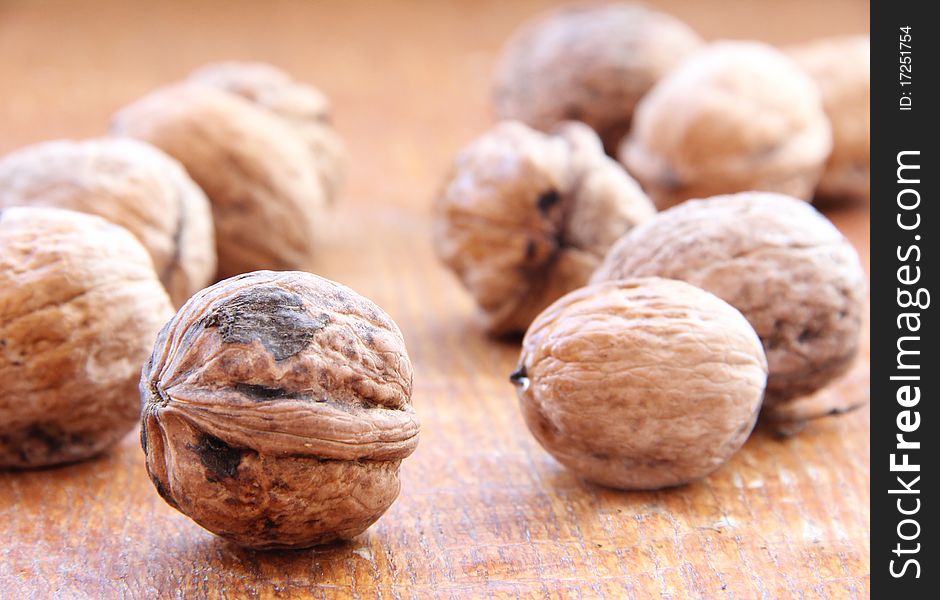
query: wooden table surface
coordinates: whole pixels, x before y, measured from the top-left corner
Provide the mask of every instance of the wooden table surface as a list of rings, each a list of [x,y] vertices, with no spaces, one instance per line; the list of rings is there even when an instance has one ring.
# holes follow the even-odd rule
[[[430,252],[428,211],[435,188],[455,151],[493,121],[487,107],[487,80],[500,43],[520,19],[538,9],[541,2],[221,2],[93,2],[0,0],[0,153],[43,138],[95,136],[105,131],[112,111],[157,85],[175,79],[209,59],[248,58],[270,61],[323,88],[335,101],[337,126],[348,142],[351,159],[348,182],[329,238],[311,266],[314,271],[347,284],[383,305],[403,329],[416,370],[414,401],[423,423],[420,447],[403,465],[401,497],[379,522],[355,541],[316,550],[265,554],[242,550],[212,536],[162,502],[147,479],[135,434],[101,459],[56,469],[0,475],[0,598],[473,597],[860,598],[869,596],[869,412],[865,409],[814,423],[801,434],[785,440],[759,429],[739,454],[706,480],[680,489],[651,493],[621,493],[584,484],[553,461],[528,434],[507,377],[516,362],[518,343],[489,340],[476,325],[471,301]],[[743,37],[785,43],[868,30],[868,3],[848,1],[701,2],[678,0],[659,3],[710,38]],[[869,261],[869,212],[865,207],[829,212]],[[867,350],[850,377],[829,392],[848,398],[868,395]]]

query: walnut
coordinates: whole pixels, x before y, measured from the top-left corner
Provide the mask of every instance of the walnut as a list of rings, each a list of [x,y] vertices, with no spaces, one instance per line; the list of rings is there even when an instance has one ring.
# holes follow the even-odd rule
[[[763,341],[770,367],[764,410],[768,418],[809,419],[829,412],[823,403],[804,403],[797,414],[788,405],[822,387],[847,370],[857,353],[862,320],[866,281],[856,250],[828,220],[804,201],[778,194],[754,192],[694,200],[658,214],[656,218],[624,235],[612,248],[592,280],[599,281],[647,276],[656,276],[683,280],[713,293],[742,311]]]
[[[156,270],[175,305],[179,306],[191,295],[211,282],[217,268],[211,210],[203,192],[189,177],[178,162],[152,146],[135,140],[107,138],[82,141],[61,140],[36,144],[13,152],[0,160],[0,207],[19,205],[54,207],[95,214],[124,227],[134,234],[149,252]]]
[[[816,191],[817,197],[832,200],[855,200],[868,202],[870,198],[870,41],[868,36],[847,36],[821,40],[790,49],[790,54],[813,78],[821,90],[824,107],[832,126],[833,134],[833,149]]]
[[[635,4],[614,2],[599,4],[575,4],[542,13],[519,28],[507,43],[496,71],[493,98],[496,113],[502,118],[519,120],[544,131],[549,131],[560,122],[571,119],[585,122],[597,131],[608,150],[612,152],[629,128],[634,109],[641,97],[662,77],[702,43],[700,38],[685,24],[668,15]]]
[[[140,414],[140,403],[135,391],[141,363],[145,360],[158,329],[172,315],[171,303],[153,268],[148,252],[129,232],[96,216],[52,208],[14,207],[0,210],[0,468],[42,467],[90,458],[115,444],[136,425]]]
[[[525,336],[517,370],[512,375],[527,425],[539,443],[560,462],[589,481],[620,489],[652,489],[683,484],[705,476],[721,465],[745,442],[757,419],[768,368],[759,339],[741,313],[713,295],[680,281],[647,278],[595,284],[567,294],[538,316]]]
[[[140,390],[144,405],[141,439],[149,475],[163,499],[205,528],[240,545],[259,549],[304,547],[358,535],[379,518],[399,494],[399,463],[417,447],[419,425],[411,405],[412,369],[399,328],[379,307],[346,287],[308,273],[260,271],[227,279],[196,294],[162,330],[141,379]]]
[[[515,121],[501,123],[464,149],[459,155],[436,201],[433,243],[439,256],[455,273],[477,301],[489,332],[501,334],[524,331],[536,314],[564,293],[585,284],[611,244],[631,227],[654,215],[654,208],[636,183],[612,160],[605,156],[597,136],[585,124],[565,123],[549,136]]]
[[[769,46],[755,42],[717,42],[690,57],[656,85],[638,105],[630,135],[625,138],[619,152],[620,159],[661,209],[694,198],[750,190],[774,191],[810,200],[832,147],[831,131],[816,84],[790,58]]]
[[[346,157],[345,146],[331,124],[331,106],[327,97],[316,88],[293,80],[288,74],[271,65],[255,62],[237,62],[232,61],[207,65],[192,74],[190,79],[215,86],[243,97],[285,119],[307,142],[324,189],[327,201],[333,203],[343,182]]]
[[[184,82],[159,89],[118,112],[113,121],[113,131],[118,134],[141,139],[155,145],[180,161],[206,193],[212,205],[218,256],[218,277],[225,277],[262,268],[282,270],[307,268],[312,254],[318,221],[325,205],[324,190],[306,143],[284,119],[241,97],[199,82]]]

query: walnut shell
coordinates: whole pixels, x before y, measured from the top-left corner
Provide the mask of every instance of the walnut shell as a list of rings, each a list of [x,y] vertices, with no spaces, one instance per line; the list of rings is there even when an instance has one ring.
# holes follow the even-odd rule
[[[701,39],[685,24],[670,16],[636,4],[613,2],[613,3],[569,5],[540,14],[520,27],[506,44],[495,77],[493,100],[496,112],[502,119],[516,119],[547,132],[560,122],[570,120],[585,122],[597,131],[608,151],[613,152],[629,128],[635,106],[654,84],[702,44]]]
[[[266,63],[229,61],[207,65],[191,74],[190,79],[212,85],[243,97],[287,120],[294,130],[306,140],[311,153],[314,166],[318,173],[325,192],[327,202],[333,204],[343,182],[346,158],[345,146],[331,124],[331,106],[327,97],[316,88],[294,80],[284,71]]]
[[[593,278],[593,282],[647,276],[655,276],[683,280],[715,294],[742,311],[763,341],[769,365],[769,375],[763,412],[771,419],[788,412],[788,404],[820,388],[849,369],[857,353],[864,309],[865,275],[854,247],[827,219],[806,202],[778,194],[754,192],[694,200],[658,214],[656,218],[628,233],[613,246]],[[805,404],[799,414],[788,414],[787,419],[808,419],[828,413],[829,407],[818,404]]]
[[[635,176],[660,209],[694,198],[751,190],[782,192],[806,200],[810,199],[832,147],[831,131],[816,84],[788,56],[759,42],[725,42],[713,43],[693,55],[663,79],[638,104],[630,136],[625,139],[618,155],[631,174]]]
[[[346,287],[308,273],[260,271],[227,279],[196,294],[161,331],[139,384],[144,407],[141,439],[149,475],[163,499],[205,528],[240,545],[259,549],[304,547],[358,535],[379,518],[399,494],[399,463],[417,447],[419,425],[411,405],[412,369],[399,328],[379,307]]]
[[[206,193],[212,205],[218,256],[218,277],[225,277],[262,268],[283,270],[309,267],[318,219],[325,204],[324,192],[306,143],[283,119],[247,100],[205,84],[186,82],[159,89],[118,112],[113,121],[114,133],[144,140],[160,148],[181,162]]]
[[[16,207],[0,209],[0,468],[42,467],[89,458],[114,445],[138,423],[141,408],[135,391],[141,362],[145,360],[158,329],[172,315],[171,303],[153,268],[148,252],[129,232],[96,216],[52,208]]]
[[[711,294],[679,281],[648,278],[595,284],[567,294],[539,315],[525,335],[518,368],[512,375],[526,423],[538,442],[563,464],[591,482],[622,489],[652,489],[683,484],[702,477],[716,469],[744,444],[756,421],[768,369],[760,341],[740,312]]]
[[[833,130],[833,149],[816,190],[817,197],[833,200],[852,200],[868,202],[870,198],[870,41],[868,35],[828,38],[790,49],[790,54],[812,77],[820,88],[824,107]]]
[[[435,205],[434,243],[438,256],[453,270],[480,306],[486,328],[496,335],[523,331],[541,310],[563,294],[585,284],[611,244],[628,229],[654,215],[654,208],[635,182],[614,161],[605,156],[597,136],[587,126],[577,123],[562,124],[554,135],[545,135],[517,122],[507,120],[476,140],[459,154]]]
[[[0,208],[17,205],[41,206],[74,210],[97,215],[125,228],[135,235],[149,252],[157,272],[176,306],[210,283],[216,272],[216,258],[211,209],[203,192],[190,178],[178,162],[149,144],[129,139],[104,138],[81,141],[60,140],[40,143],[17,150],[0,160]]]

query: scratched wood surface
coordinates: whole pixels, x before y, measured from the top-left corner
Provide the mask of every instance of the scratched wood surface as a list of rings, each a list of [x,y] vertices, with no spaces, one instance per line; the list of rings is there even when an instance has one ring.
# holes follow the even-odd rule
[[[619,493],[584,484],[560,467],[528,436],[508,380],[519,345],[487,339],[476,326],[470,301],[430,252],[427,212],[436,185],[455,150],[491,123],[486,100],[488,75],[501,40],[520,19],[538,9],[541,2],[285,2],[89,2],[0,0],[0,152],[47,138],[92,136],[105,132],[110,112],[156,85],[177,78],[205,61],[232,58],[267,59],[320,86],[335,100],[337,126],[347,140],[352,160],[343,202],[312,270],[348,284],[384,306],[403,329],[416,369],[415,404],[423,422],[421,446],[403,465],[401,497],[379,523],[353,542],[310,551],[264,554],[241,550],[213,537],[163,503],[147,480],[134,434],[106,456],[78,465],[27,473],[0,473],[0,598],[475,597],[861,598],[869,596],[869,412],[864,410],[814,423],[799,436],[782,440],[761,429],[728,464],[704,481],[680,489],[651,493]],[[710,38],[745,37],[786,44],[828,34],[868,31],[868,4],[852,1],[699,2],[676,0],[660,3]],[[829,212],[868,261],[869,213],[862,207]],[[868,396],[867,349],[850,377],[828,392],[847,398]]]

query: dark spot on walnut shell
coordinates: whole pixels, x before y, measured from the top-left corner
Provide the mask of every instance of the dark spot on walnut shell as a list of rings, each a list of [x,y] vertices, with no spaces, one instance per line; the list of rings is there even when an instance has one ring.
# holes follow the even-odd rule
[[[242,459],[243,451],[230,446],[218,438],[204,433],[200,438],[198,445],[191,447],[198,456],[203,466],[213,475],[220,479],[224,479],[237,477],[238,467]]]
[[[257,401],[264,401],[274,399],[293,397],[296,396],[296,393],[282,388],[278,388],[259,385],[238,383],[233,386],[235,390]]]
[[[555,190],[550,190],[543,193],[538,197],[537,204],[539,211],[544,215],[548,213],[550,209],[561,202],[561,195]]]
[[[241,293],[219,305],[204,321],[204,327],[219,327],[224,343],[240,343],[247,344],[257,340],[279,361],[294,355],[306,348],[315,333],[329,324],[329,316],[322,314],[314,319],[303,311],[303,303],[298,295],[275,287],[257,287]]]

